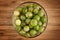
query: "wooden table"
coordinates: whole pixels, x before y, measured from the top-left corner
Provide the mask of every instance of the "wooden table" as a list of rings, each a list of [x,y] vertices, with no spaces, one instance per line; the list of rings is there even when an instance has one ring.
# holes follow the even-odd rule
[[[20,6],[18,5],[26,1],[30,1],[28,0],[0,0],[0,40],[60,40],[60,0],[29,0],[32,1],[36,2],[42,5],[45,9],[48,15],[48,24],[47,28],[44,33],[37,37],[33,38],[25,38],[19,35],[15,30],[12,24],[12,14],[14,13],[12,13],[14,9],[18,6]]]

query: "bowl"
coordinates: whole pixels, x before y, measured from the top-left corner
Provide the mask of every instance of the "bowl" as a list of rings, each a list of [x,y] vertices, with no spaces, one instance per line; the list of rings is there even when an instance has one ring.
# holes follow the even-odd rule
[[[36,2],[24,2],[20,4],[14,11],[12,16],[12,23],[13,23],[13,26],[16,31],[20,35],[27,38],[34,38],[42,34],[45,30],[46,28],[48,23],[48,18],[46,11],[42,6],[42,5]],[[40,21],[37,22],[37,25],[33,24],[36,23],[35,21],[33,23],[34,18]],[[40,11],[40,15],[39,12],[36,11],[34,11],[37,8],[37,9],[40,9],[38,10],[39,11],[39,10],[44,10],[42,12]],[[25,22],[27,19],[31,19],[30,22],[28,23]],[[33,9],[33,11],[32,10],[29,10],[29,6],[32,6]],[[24,21],[25,24],[27,25],[23,26],[24,24],[21,23],[23,23],[22,20]],[[23,9],[23,7],[26,7],[27,6],[27,10],[26,9]],[[36,15],[39,15],[40,19],[39,18],[36,18],[37,16]],[[45,23],[44,22],[41,22],[43,20],[47,21]],[[40,28],[40,32],[37,31]],[[45,27],[43,29],[41,29],[42,27]],[[32,14],[29,14],[30,11]],[[20,8],[22,8],[22,12]],[[21,15],[24,15],[23,17]],[[26,18],[24,18],[24,16],[25,16]],[[41,32],[41,30],[44,30]],[[34,33],[37,33],[34,35]],[[34,4],[35,6],[33,6]],[[36,7],[38,5],[38,7]],[[32,16],[32,14],[34,15]],[[41,23],[43,24],[41,25]],[[35,26],[37,26],[36,28]],[[33,7],[36,7],[36,8]],[[28,6],[28,5],[30,5]],[[26,12],[26,11],[28,11]],[[36,13],[34,14],[34,13]],[[41,13],[43,13],[41,14]],[[43,15],[41,16],[41,15]],[[21,20],[19,21],[19,20]],[[18,21],[16,22],[16,21]],[[37,26],[37,25],[39,25]],[[34,26],[32,27],[32,26]],[[28,31],[28,30],[30,30]],[[36,30],[34,31],[34,30]],[[32,31],[30,32],[30,31]],[[24,33],[26,33],[24,34]],[[18,10],[18,11],[17,10]],[[25,10],[25,11],[24,10]],[[28,13],[27,12],[28,12]],[[25,14],[26,13],[26,14]],[[38,14],[37,14],[38,13]],[[28,15],[27,15],[28,14]],[[31,16],[32,16],[32,17]],[[44,18],[45,18],[45,19]],[[25,19],[25,20],[24,20]],[[45,20],[46,19],[46,20]],[[32,21],[31,20],[32,20]],[[41,23],[40,23],[41,22]],[[22,25],[21,24],[22,24]],[[38,26],[39,26],[39,27]],[[35,27],[35,28],[34,27]],[[36,31],[36,32],[35,31]],[[33,35],[32,35],[33,34]]]

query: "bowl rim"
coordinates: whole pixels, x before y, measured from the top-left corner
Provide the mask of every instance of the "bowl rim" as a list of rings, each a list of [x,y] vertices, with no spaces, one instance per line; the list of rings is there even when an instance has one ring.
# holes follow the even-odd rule
[[[16,7],[16,9],[13,9],[15,10],[11,13],[13,13],[12,16],[12,23],[16,32],[23,37],[25,37],[26,39],[26,37],[22,35],[18,32],[17,31],[15,27],[16,27],[14,21],[14,12],[17,8],[21,6],[20,5],[22,5],[28,3],[33,3],[38,5],[44,10],[45,14],[47,20],[46,25],[43,32],[38,34],[39,35],[37,35],[33,37],[27,37],[30,38],[34,38],[41,35],[46,29],[48,24],[48,17],[47,13],[45,9],[42,5],[37,2],[27,1],[28,2],[23,2],[20,4],[19,5],[19,6]]]

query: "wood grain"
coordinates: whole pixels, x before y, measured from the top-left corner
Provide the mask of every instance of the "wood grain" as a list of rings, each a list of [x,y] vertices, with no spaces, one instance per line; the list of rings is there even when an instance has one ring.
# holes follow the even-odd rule
[[[0,40],[60,40],[60,0],[0,0]],[[12,14],[14,13],[12,13],[14,9],[18,6],[20,6],[18,5],[24,2],[26,2],[27,1],[33,1],[38,3],[42,5],[45,9],[48,15],[48,21],[47,30],[46,28],[45,32],[38,36],[34,38],[25,38],[19,35],[15,30],[12,24]]]

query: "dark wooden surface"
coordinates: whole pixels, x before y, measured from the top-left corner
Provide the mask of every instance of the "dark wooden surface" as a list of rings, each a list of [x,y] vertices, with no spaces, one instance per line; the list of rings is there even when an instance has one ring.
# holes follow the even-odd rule
[[[60,0],[0,0],[0,40],[60,40]],[[14,13],[12,13],[14,9],[18,6],[20,5],[18,4],[22,4],[20,3],[24,2],[27,1],[33,1],[38,3],[42,5],[45,9],[48,15],[48,24],[47,28],[44,33],[37,37],[33,38],[25,38],[19,35],[15,30],[12,24],[12,14]]]

